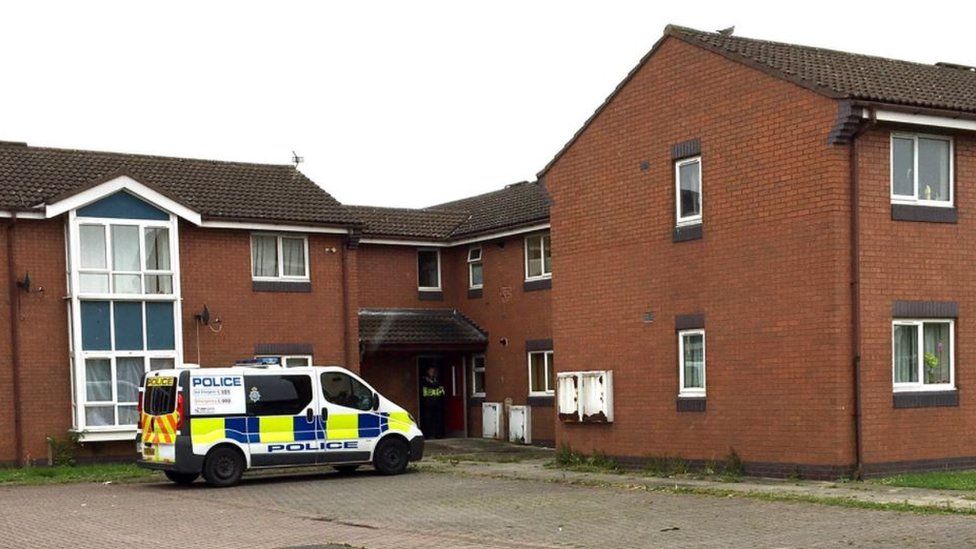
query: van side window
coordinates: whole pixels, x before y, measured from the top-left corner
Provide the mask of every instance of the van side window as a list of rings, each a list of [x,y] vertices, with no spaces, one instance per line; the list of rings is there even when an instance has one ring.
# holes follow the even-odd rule
[[[346,374],[339,372],[326,372],[321,375],[321,382],[324,398],[331,403],[341,406],[367,411],[371,410],[372,400],[372,391],[356,379]]]
[[[312,397],[311,377],[307,375],[261,375],[259,376],[244,376],[246,400],[246,410],[249,415],[297,415],[303,413],[310,404]]]

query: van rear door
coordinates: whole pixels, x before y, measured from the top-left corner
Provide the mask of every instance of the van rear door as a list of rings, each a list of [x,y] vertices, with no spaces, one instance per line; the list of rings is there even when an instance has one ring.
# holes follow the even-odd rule
[[[178,390],[177,377],[168,375],[153,375],[146,377],[142,399],[142,411],[140,415],[141,440],[142,444],[141,452],[143,460],[159,462],[175,462],[175,442],[180,423],[182,397]]]

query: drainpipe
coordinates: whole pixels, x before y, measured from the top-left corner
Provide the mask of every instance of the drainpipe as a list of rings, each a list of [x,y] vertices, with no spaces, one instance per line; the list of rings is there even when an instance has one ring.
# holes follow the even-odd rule
[[[852,344],[853,348],[852,367],[854,390],[854,420],[855,426],[854,441],[856,460],[856,467],[853,475],[855,479],[861,479],[863,464],[863,439],[861,381],[861,328],[860,305],[860,237],[859,196],[859,174],[858,163],[859,157],[858,138],[876,123],[875,110],[871,107],[869,120],[860,124],[852,136],[849,149],[851,217],[850,221],[851,241],[851,262]]]
[[[14,418],[15,460],[18,465],[23,465],[23,447],[22,408],[20,384],[19,320],[19,299],[16,274],[14,247],[14,241],[17,213],[11,211],[11,218],[7,225],[6,244],[8,272],[8,290],[10,318],[11,363],[12,379],[11,384],[14,412]]]

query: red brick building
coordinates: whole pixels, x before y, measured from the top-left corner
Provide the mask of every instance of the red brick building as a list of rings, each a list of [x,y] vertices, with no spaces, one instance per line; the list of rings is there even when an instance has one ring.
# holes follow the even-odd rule
[[[734,450],[753,473],[831,477],[849,474],[976,465],[974,395],[968,381],[976,372],[967,357],[976,352],[976,338],[968,321],[975,308],[969,267],[976,258],[962,243],[976,227],[968,215],[976,206],[969,188],[976,169],[976,72],[967,66],[918,64],[669,27],[662,38],[540,175],[552,198],[553,328],[559,398],[556,441],[584,451],[599,451],[635,462],[651,456],[678,456],[695,461],[719,460]],[[613,372],[605,377],[579,375],[590,370]]]

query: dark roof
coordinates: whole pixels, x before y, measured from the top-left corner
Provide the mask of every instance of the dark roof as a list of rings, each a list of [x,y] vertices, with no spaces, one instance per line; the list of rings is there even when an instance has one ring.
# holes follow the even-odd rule
[[[537,175],[541,179],[549,169],[569,148],[629,81],[649,60],[666,39],[674,38],[710,51],[837,100],[846,100],[968,113],[976,113],[976,71],[964,66],[944,64],[926,64],[805,46],[753,39],[668,25],[662,37],[628,74],[573,136]]]
[[[543,185],[538,182],[522,182],[509,185],[502,189],[476,196],[421,209],[387,208],[364,206],[348,206],[349,211],[363,223],[365,236],[376,237],[413,238],[427,240],[452,240],[548,222],[549,213],[549,197]]]
[[[359,324],[360,342],[368,347],[373,346],[404,345],[468,345],[479,346],[487,344],[487,334],[465,316],[452,309],[361,309],[359,313]]]
[[[206,219],[217,218],[231,220],[280,221],[320,225],[349,225],[357,223],[355,218],[330,195],[291,165],[258,164],[36,147],[18,143],[0,142],[0,209],[23,210],[67,196],[116,175],[125,174],[153,188],[199,213]]]

